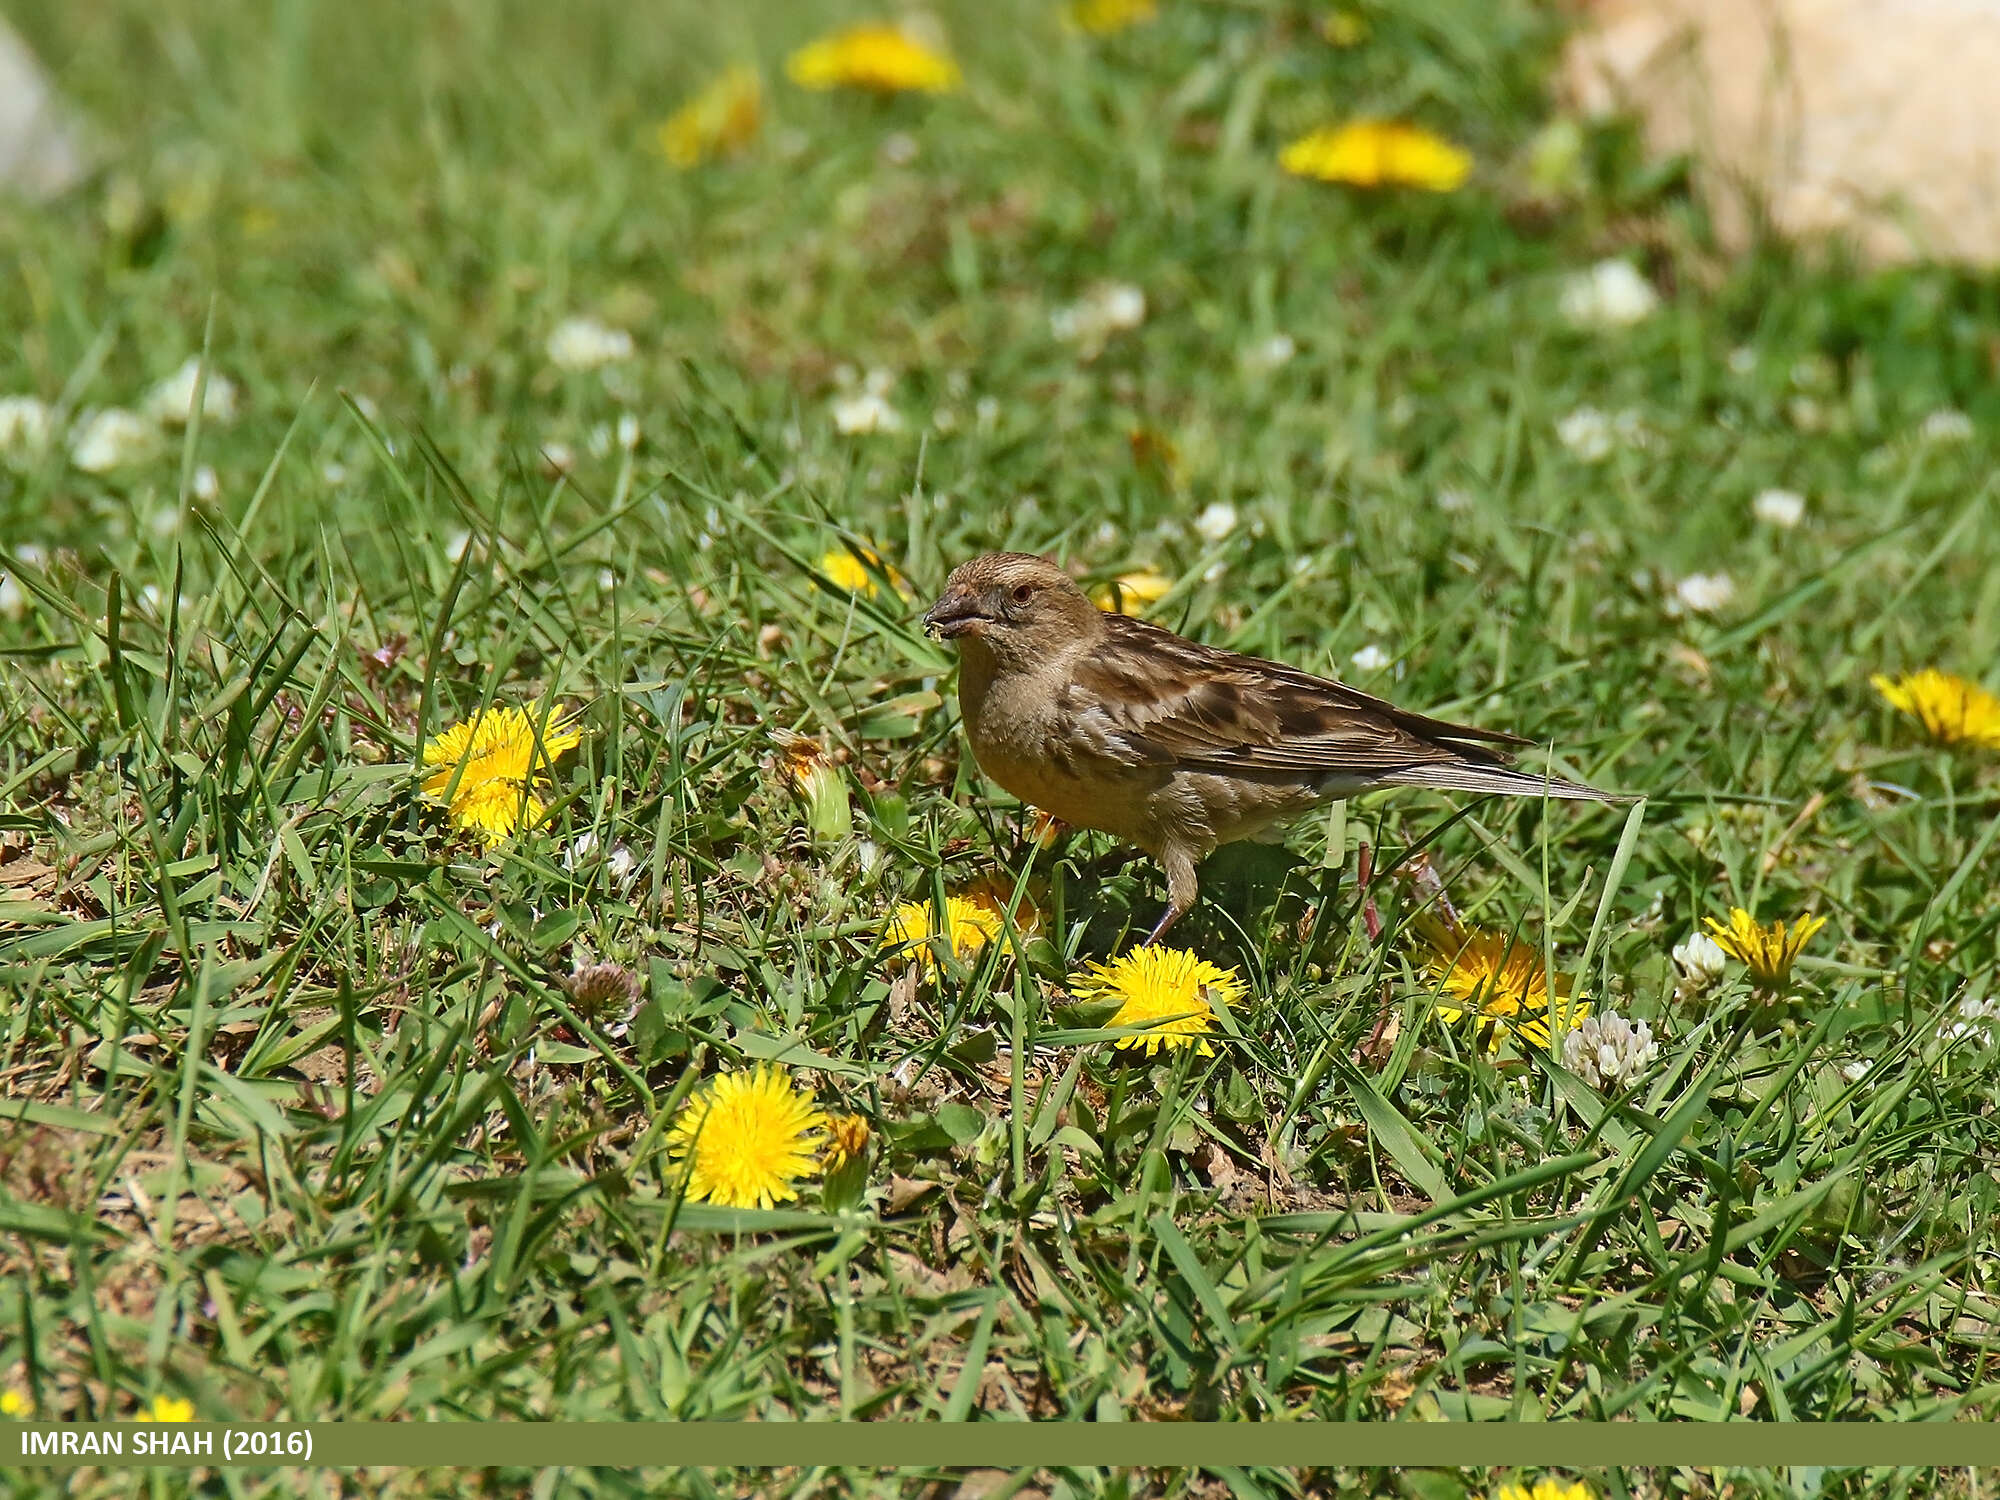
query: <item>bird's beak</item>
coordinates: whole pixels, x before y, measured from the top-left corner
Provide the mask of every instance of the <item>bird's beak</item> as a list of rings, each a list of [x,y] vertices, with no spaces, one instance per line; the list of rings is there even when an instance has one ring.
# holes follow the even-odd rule
[[[950,639],[963,634],[984,618],[978,610],[976,598],[968,591],[952,590],[941,597],[923,617],[923,624],[926,632],[941,639]]]

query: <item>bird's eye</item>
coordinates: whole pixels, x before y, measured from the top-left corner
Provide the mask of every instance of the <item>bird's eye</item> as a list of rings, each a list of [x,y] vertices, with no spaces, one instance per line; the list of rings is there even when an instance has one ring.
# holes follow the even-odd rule
[[[1023,584],[1016,587],[1013,591],[1013,600],[1018,603],[1026,603],[1030,598],[1033,591],[1031,585]]]

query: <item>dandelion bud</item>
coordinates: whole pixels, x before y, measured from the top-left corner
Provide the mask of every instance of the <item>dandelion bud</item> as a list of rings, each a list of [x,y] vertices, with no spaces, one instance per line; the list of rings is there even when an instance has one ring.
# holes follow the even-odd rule
[[[785,775],[806,805],[806,823],[817,840],[833,842],[848,838],[853,832],[853,816],[847,785],[838,768],[829,759],[817,741],[781,730],[775,737],[783,758],[782,765]]]

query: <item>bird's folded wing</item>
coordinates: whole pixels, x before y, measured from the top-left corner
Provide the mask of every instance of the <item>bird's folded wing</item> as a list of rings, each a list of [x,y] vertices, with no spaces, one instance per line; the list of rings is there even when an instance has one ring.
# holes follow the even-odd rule
[[[1113,633],[1073,673],[1070,707],[1112,754],[1133,763],[1176,764],[1203,770],[1375,775],[1430,763],[1465,760],[1487,764],[1504,763],[1505,756],[1471,740],[1522,743],[1517,738],[1412,714],[1339,683],[1272,663],[1209,648],[1125,617],[1112,617]]]

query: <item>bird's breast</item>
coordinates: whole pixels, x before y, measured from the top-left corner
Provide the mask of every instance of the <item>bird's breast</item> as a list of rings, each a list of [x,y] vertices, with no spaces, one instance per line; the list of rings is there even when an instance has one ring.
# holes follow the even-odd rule
[[[961,675],[961,710],[969,746],[982,772],[1014,796],[1072,825],[1105,830],[1148,847],[1154,841],[1148,797],[1161,777],[1111,759],[1049,686],[1020,674],[992,674],[976,671]]]

